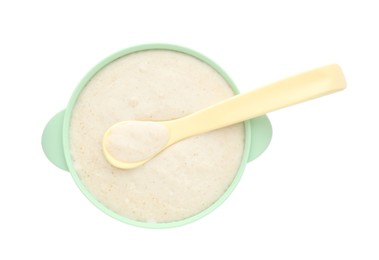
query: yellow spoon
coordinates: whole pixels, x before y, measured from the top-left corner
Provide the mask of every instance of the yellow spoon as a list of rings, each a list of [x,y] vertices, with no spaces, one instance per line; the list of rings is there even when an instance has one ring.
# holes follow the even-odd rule
[[[269,112],[328,94],[344,89],[346,84],[341,68],[337,64],[332,64],[297,75],[246,93],[237,95],[204,109],[184,117],[173,120],[152,122],[148,121],[126,121],[120,122],[110,127],[105,133],[103,137],[103,153],[110,164],[121,169],[131,169],[142,165],[150,160],[160,152],[176,142],[195,135],[207,132],[238,123],[265,114]]]

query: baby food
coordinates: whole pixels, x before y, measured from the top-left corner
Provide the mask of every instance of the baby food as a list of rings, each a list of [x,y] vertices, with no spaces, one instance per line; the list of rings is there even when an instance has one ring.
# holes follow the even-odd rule
[[[99,71],[87,84],[80,94],[73,110],[70,124],[69,141],[71,155],[75,170],[88,191],[101,203],[116,213],[131,219],[144,222],[171,222],[184,219],[199,213],[214,203],[227,189],[237,173],[244,150],[244,124],[238,124],[183,140],[169,147],[142,166],[131,170],[123,170],[111,166],[105,158],[102,151],[102,138],[108,128],[119,122],[129,120],[155,121],[170,120],[184,116],[209,106],[234,95],[233,91],[224,78],[209,65],[190,55],[175,51],[165,50],[147,50],[133,53],[122,57],[112,62]],[[123,159],[136,161],[158,149],[167,142],[168,134],[164,128],[157,127],[154,123],[146,123],[144,134],[136,127],[126,135],[117,132],[108,142],[117,156]],[[139,149],[137,142],[154,144],[147,149]],[[128,146],[134,153],[124,153],[122,147]]]

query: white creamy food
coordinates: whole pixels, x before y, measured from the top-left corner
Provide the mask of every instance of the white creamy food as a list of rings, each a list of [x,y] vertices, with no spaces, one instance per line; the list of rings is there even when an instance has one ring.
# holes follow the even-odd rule
[[[189,55],[175,51],[161,50],[148,50],[127,55],[112,62],[98,72],[88,83],[81,93],[72,112],[69,138],[71,154],[75,169],[86,188],[101,203],[118,214],[134,220],[145,222],[172,222],[193,216],[212,205],[227,189],[233,180],[239,168],[244,148],[244,124],[239,124],[189,138],[170,146],[144,165],[133,170],[122,170],[109,165],[102,152],[102,138],[107,129],[116,123],[128,120],[141,120],[149,121],[170,120],[187,115],[234,95],[228,83],[209,65]],[[129,142],[132,148],[135,143],[132,133],[121,142]],[[136,154],[129,157],[136,161],[142,154],[136,148]],[[158,133],[147,138],[160,138]]]
[[[111,127],[107,135],[103,140],[105,147],[112,157],[119,161],[126,162],[136,162],[148,159],[156,154],[168,143],[169,137],[169,133],[168,129],[165,125],[158,122],[138,121],[125,121],[117,124]]]

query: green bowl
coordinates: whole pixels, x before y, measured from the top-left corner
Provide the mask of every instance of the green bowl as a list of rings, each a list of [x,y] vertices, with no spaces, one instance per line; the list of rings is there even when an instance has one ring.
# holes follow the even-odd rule
[[[89,71],[86,76],[82,79],[72,95],[67,107],[55,115],[48,123],[43,131],[42,140],[42,144],[43,150],[48,159],[59,168],[70,172],[75,182],[84,195],[97,207],[105,213],[125,223],[141,227],[152,228],[164,228],[180,226],[197,220],[206,215],[222,204],[235,188],[241,177],[247,163],[257,158],[269,145],[272,135],[272,128],[269,120],[266,115],[253,119],[244,122],[245,128],[245,141],[244,152],[240,166],[234,179],[224,194],[215,202],[210,207],[195,215],[185,219],[173,222],[165,223],[158,223],[140,222],[135,220],[129,219],[114,212],[99,202],[87,189],[80,179],[76,172],[70,155],[69,136],[69,129],[72,111],[81,92],[91,78],[100,70],[108,64],[121,57],[135,52],[149,50],[168,50],[180,52],[194,57],[206,63],[216,70],[229,84],[235,93],[238,94],[238,89],[226,73],[215,63],[201,54],[189,49],[175,45],[163,44],[150,44],[146,45],[141,45],[122,50],[106,58]]]

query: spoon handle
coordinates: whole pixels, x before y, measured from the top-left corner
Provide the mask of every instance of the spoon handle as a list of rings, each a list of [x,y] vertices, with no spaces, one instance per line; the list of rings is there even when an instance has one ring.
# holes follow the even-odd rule
[[[171,121],[172,125],[175,129],[175,135],[170,140],[174,142],[190,136],[210,131],[254,118],[272,111],[302,102],[339,91],[346,87],[346,83],[341,69],[337,64],[332,64],[303,73],[271,84],[244,94],[240,94],[209,107],[194,113],[188,116]]]

